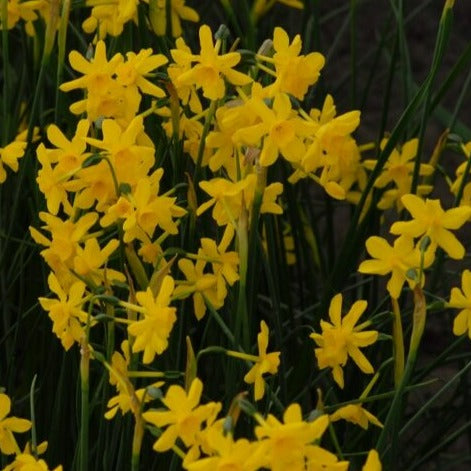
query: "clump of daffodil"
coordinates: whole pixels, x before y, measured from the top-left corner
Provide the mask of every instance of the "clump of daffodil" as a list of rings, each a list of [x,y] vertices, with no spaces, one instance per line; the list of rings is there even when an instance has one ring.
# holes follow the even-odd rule
[[[458,336],[467,333],[469,338],[471,339],[471,271],[466,269],[462,273],[461,282],[461,289],[453,286],[450,296],[450,300],[447,304],[448,307],[460,310],[454,320],[453,329],[453,333]]]
[[[151,49],[142,49],[138,53],[128,52],[125,59],[121,53],[117,53],[108,61],[106,54],[106,46],[103,40],[97,42],[93,57],[89,61],[74,49],[69,55],[69,61],[73,69],[82,74],[82,77],[64,83],[60,86],[61,90],[67,92],[78,88],[86,90],[86,97],[70,106],[71,113],[80,114],[86,112],[89,120],[94,121],[105,118],[115,118],[124,128],[134,118],[138,111],[143,94],[161,98],[166,95],[163,90],[148,80],[149,73],[167,63],[167,58],[161,54],[153,54]]]
[[[75,174],[80,170],[83,163],[91,154],[87,149],[87,145],[85,139],[89,132],[90,124],[88,120],[83,119],[77,123],[75,135],[69,140],[56,125],[52,124],[47,128],[47,135],[48,139],[56,148],[47,148],[42,142],[38,147],[36,151],[37,157],[41,166],[36,179],[40,190],[46,198],[47,208],[52,215],[57,215],[61,206],[67,215],[72,215],[73,208],[68,196],[68,192],[74,191],[76,182],[72,180]]]
[[[338,115],[332,96],[327,95],[324,101],[322,109],[311,109],[308,116],[304,112],[304,117],[311,127],[311,132],[305,139],[306,152],[299,156],[298,160],[292,163],[295,172],[289,178],[290,183],[295,183],[301,178],[309,177],[321,185],[331,197],[342,200],[347,198],[354,202],[359,195],[351,189],[357,184],[360,190],[366,185],[366,173],[361,164],[360,152],[355,140],[351,135],[360,124],[360,111],[352,111]]]
[[[155,151],[151,143],[145,142],[141,143],[140,139],[144,132],[143,118],[139,116],[132,119],[130,123],[123,129],[114,119],[105,119],[102,124],[103,139],[90,138],[86,139],[90,144],[101,150],[101,159],[95,164],[82,169],[77,176],[77,206],[85,209],[91,207],[96,201],[96,209],[101,212],[106,211],[110,205],[114,204],[118,198],[119,185],[124,183],[130,186],[132,190],[136,187],[139,181],[146,178],[155,162]],[[158,185],[158,176],[154,175],[156,185]]]
[[[360,348],[368,346],[376,342],[378,336],[378,332],[373,330],[367,331],[363,331],[365,325],[354,326],[367,307],[367,302],[363,300],[356,301],[352,306],[346,315],[342,317],[342,294],[340,293],[332,298],[329,309],[329,316],[331,323],[321,319],[321,325],[322,333],[314,333],[310,335],[317,345],[315,353],[320,369],[331,367],[334,379],[338,385],[342,388],[344,387],[344,381],[343,368],[350,356],[363,373],[370,374],[374,372],[372,365],[360,350]]]
[[[471,215],[471,207],[461,207],[443,210],[439,199],[424,199],[412,194],[406,194],[401,199],[402,203],[412,216],[412,220],[395,222],[391,227],[390,232],[397,235],[404,235],[410,238],[421,238],[428,236],[431,242],[429,249],[431,253],[435,253],[436,248],[441,247],[452,259],[462,259],[465,254],[465,250],[462,244],[451,231],[459,229],[468,220]]]
[[[242,141],[245,145],[256,146],[263,142],[259,159],[260,166],[270,166],[275,162],[279,154],[289,161],[294,161],[298,160],[299,156],[305,154],[304,137],[310,133],[308,125],[292,109],[290,100],[287,94],[283,93],[277,93],[274,98],[272,107],[270,109],[261,97],[253,97],[248,107],[260,118],[251,126],[246,127],[235,133],[234,140]]]
[[[94,212],[88,212],[76,220],[72,218],[61,218],[45,212],[40,212],[39,217],[45,224],[40,228],[50,233],[50,239],[37,229],[30,227],[30,232],[34,241],[38,244],[47,247],[39,253],[60,280],[61,285],[68,289],[77,279],[72,275],[70,270],[74,268],[74,261],[78,253],[80,245],[89,237],[89,231],[98,219],[98,215]]]
[[[170,234],[178,234],[178,228],[174,220],[175,217],[181,217],[186,214],[186,211],[175,204],[177,198],[162,195],[158,195],[160,187],[160,181],[163,175],[163,169],[159,168],[152,174],[148,177],[144,177],[138,180],[131,192],[119,197],[115,204],[108,208],[105,215],[100,221],[103,227],[107,227],[114,223],[120,218],[123,222],[123,226],[124,234],[123,238],[124,242],[129,243],[136,239],[145,242],[152,239],[156,228],[159,227],[166,232]]]

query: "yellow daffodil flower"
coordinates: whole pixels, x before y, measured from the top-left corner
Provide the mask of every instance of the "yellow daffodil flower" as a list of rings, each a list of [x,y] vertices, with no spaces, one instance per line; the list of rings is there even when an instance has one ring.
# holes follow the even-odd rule
[[[46,462],[42,459],[37,458],[30,454],[22,453],[15,457],[15,461],[6,466],[2,471],[49,471],[49,468]],[[61,465],[60,465],[50,471],[62,471],[63,469]]]
[[[382,465],[380,461],[378,453],[376,450],[372,449],[368,454],[367,459],[363,467],[362,466],[362,471],[382,471]]]
[[[369,254],[373,259],[363,261],[358,268],[359,273],[385,275],[391,272],[391,277],[387,284],[387,289],[392,298],[399,299],[404,282],[407,281],[412,289],[417,281],[407,276],[407,272],[411,269],[419,269],[420,265],[420,252],[415,246],[412,238],[405,236],[401,236],[396,239],[392,248],[386,240],[378,236],[370,236],[366,242],[366,248]]]
[[[86,285],[81,281],[75,281],[67,291],[59,282],[55,274],[51,272],[48,278],[48,285],[51,291],[56,295],[58,299],[45,298],[41,297],[38,299],[43,309],[47,311],[53,323],[53,331],[60,340],[65,350],[69,350],[72,345],[76,342],[80,342],[85,334],[84,327],[88,319],[88,313],[81,309],[86,300]]]
[[[10,168],[13,172],[17,172],[19,167],[18,160],[23,157],[27,144],[27,143],[24,139],[20,139],[19,135],[14,141],[8,144],[2,148],[0,146],[0,184],[4,183],[7,175],[6,173],[5,166]]]
[[[199,31],[199,35],[201,48],[199,55],[192,55],[187,59],[197,63],[191,69],[179,75],[176,80],[177,86],[195,84],[197,88],[202,88],[204,97],[213,100],[223,98],[226,91],[224,79],[235,85],[245,85],[251,82],[251,78],[244,74],[233,69],[240,61],[241,55],[235,52],[219,55],[220,44],[220,40],[213,42],[211,29],[206,25],[202,25]],[[181,56],[185,53],[181,50],[178,50]]]
[[[257,54],[257,58],[263,61],[274,65],[275,71],[270,73],[275,77],[275,82],[266,89],[267,92],[271,97],[281,92],[290,94],[302,101],[308,90],[308,88],[316,83],[318,79],[325,62],[323,55],[317,52],[312,52],[305,56],[300,54],[302,47],[302,43],[300,35],[296,35],[291,44],[288,35],[282,27],[275,27],[273,39],[273,48],[275,52],[272,58]],[[269,73],[271,69],[264,67],[262,68]]]
[[[460,309],[460,311],[454,319],[453,329],[453,333],[458,336],[467,333],[469,338],[471,339],[471,270],[463,270],[461,280],[462,281],[461,288],[453,287],[451,291],[450,300],[447,304],[447,307],[456,309]]]
[[[143,363],[147,364],[152,362],[155,356],[163,353],[168,348],[168,339],[176,319],[176,308],[169,306],[171,296],[174,290],[174,282],[173,278],[166,275],[156,298],[149,287],[145,292],[141,291],[136,293],[136,299],[139,304],[139,307],[130,303],[120,303],[125,307],[131,310],[142,313],[145,317],[141,320],[135,321],[128,326],[128,331],[135,339],[131,350],[136,353],[143,351]]]
[[[412,181],[412,177],[418,145],[418,139],[414,138],[403,144],[402,148],[393,150],[383,168],[382,172],[375,182],[375,187],[380,188],[385,188],[389,183],[394,183],[395,188],[387,189],[382,196],[378,204],[378,208],[384,210],[396,205],[398,211],[403,210],[402,206],[401,197],[410,192]],[[428,176],[433,173],[434,167],[428,164],[421,163],[419,169],[419,176]],[[418,185],[418,194],[423,195],[430,193],[432,186],[428,185]],[[366,160],[362,163],[367,169],[372,170],[376,164],[376,160]],[[384,149],[388,139],[383,139],[379,148]]]
[[[259,447],[254,456],[254,461],[259,458],[261,467],[268,468],[275,471],[292,470],[304,470],[305,457],[312,451],[312,443],[316,440],[320,439],[328,426],[329,420],[327,415],[323,415],[311,422],[307,422],[302,419],[302,413],[299,404],[294,403],[288,406],[284,412],[283,417],[283,423],[271,414],[264,420],[256,416],[256,418],[260,425],[256,426],[255,430],[255,434],[259,441]]]
[[[278,371],[278,367],[280,363],[280,352],[276,352],[268,353],[266,352],[268,344],[269,331],[268,327],[264,321],[261,321],[260,326],[260,331],[257,337],[258,347],[258,360],[251,369],[244,377],[244,381],[250,384],[254,383],[254,399],[257,401],[263,397],[265,392],[265,383],[262,376],[267,373],[270,374],[274,374]]]
[[[346,363],[349,356],[350,356],[363,373],[370,374],[374,372],[372,365],[360,350],[359,347],[365,347],[374,343],[378,337],[378,331],[361,331],[364,326],[355,327],[355,325],[367,306],[367,302],[363,300],[356,301],[352,306],[347,314],[342,318],[342,294],[340,293],[333,297],[329,309],[329,316],[331,323],[321,320],[322,334],[314,333],[309,336],[315,341],[318,346],[315,350],[315,353],[320,369],[328,367],[332,368],[333,377],[337,384],[342,388],[344,387],[344,377],[342,368]]]
[[[340,408],[330,415],[330,420],[334,422],[342,419],[353,423],[358,425],[364,429],[367,430],[370,423],[382,428],[383,426],[379,420],[375,416],[365,409],[359,404],[350,404]]]
[[[192,382],[187,394],[182,387],[175,385],[170,386],[165,396],[162,400],[163,404],[167,407],[168,411],[156,410],[151,410],[143,413],[144,420],[160,428],[166,427],[165,431],[163,432],[153,446],[154,450],[160,452],[167,451],[174,445],[177,438],[181,439],[186,447],[190,447],[194,445],[198,442],[198,437],[204,422],[209,420],[217,414],[221,408],[221,404],[212,402],[204,405],[199,405],[200,400],[203,388],[203,384],[199,378],[195,378]]]
[[[31,422],[28,420],[15,417],[7,417],[10,412],[11,406],[11,399],[5,394],[0,392],[0,452],[3,454],[8,455],[20,452],[13,433],[23,433],[27,431],[31,428]]]
[[[428,199],[424,200],[417,196],[412,194],[406,194],[401,199],[402,203],[412,216],[413,220],[395,222],[391,227],[390,232],[394,234],[401,234],[413,238],[425,236],[429,237],[431,241],[430,251],[434,253],[437,246],[442,248],[452,259],[462,259],[465,254],[465,250],[463,246],[456,237],[450,230],[457,230],[471,217],[471,207],[464,207],[454,208],[444,211],[441,206],[440,200],[436,199]]]
[[[171,33],[173,37],[179,38],[183,32],[181,22],[181,20],[195,22],[199,22],[199,16],[196,11],[185,4],[185,0],[170,0],[170,15]],[[164,36],[167,31],[167,18],[168,14],[167,9],[167,0],[149,0],[149,16],[152,27],[155,33],[160,36]]]
[[[205,433],[206,445],[211,451],[211,456],[201,458],[186,465],[185,468],[189,471],[209,471],[229,469],[236,471],[254,471],[260,468],[253,460],[253,456],[259,444],[255,442],[250,442],[244,438],[234,440],[231,434],[224,435],[218,428],[212,427]]]
[[[193,299],[194,312],[197,320],[201,320],[206,313],[206,300],[208,300],[215,309],[221,308],[224,303],[224,298],[220,298],[219,295],[226,295],[227,291],[218,292],[217,285],[218,279],[215,274],[203,272],[207,262],[199,258],[194,264],[189,259],[181,259],[177,262],[179,268],[186,278],[186,281],[182,281],[176,288],[174,294],[176,298],[182,299],[192,295]]]

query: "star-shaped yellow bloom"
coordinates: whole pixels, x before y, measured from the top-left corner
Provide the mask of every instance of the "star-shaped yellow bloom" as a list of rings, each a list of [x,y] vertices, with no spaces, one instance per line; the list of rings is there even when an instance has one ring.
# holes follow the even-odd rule
[[[453,308],[460,309],[460,311],[454,320],[453,333],[458,336],[468,333],[468,337],[471,339],[471,270],[464,270],[462,273],[462,284],[461,288],[453,287],[451,291],[450,300],[447,306]]]
[[[366,260],[361,263],[358,269],[360,273],[383,275],[391,273],[391,277],[387,284],[387,289],[392,298],[399,299],[404,282],[407,281],[412,289],[416,282],[407,276],[408,270],[420,267],[420,253],[414,245],[412,238],[405,236],[401,236],[396,239],[392,247],[386,240],[378,236],[372,236],[367,239],[366,244],[367,251],[373,259]]]
[[[457,230],[471,217],[471,207],[462,207],[454,208],[444,211],[441,206],[440,200],[436,199],[428,199],[424,200],[417,196],[412,194],[406,194],[401,199],[402,203],[412,216],[413,219],[409,221],[401,221],[394,223],[391,227],[390,232],[394,234],[402,234],[413,238],[425,236],[429,237],[431,241],[431,251],[434,251],[437,246],[441,247],[452,259],[462,259],[465,254],[465,250],[463,246],[456,237],[450,230]]]
[[[359,347],[365,347],[374,343],[378,337],[378,331],[360,331],[363,327],[355,327],[355,325],[367,306],[367,302],[363,300],[356,301],[345,316],[341,319],[342,303],[342,294],[338,293],[332,300],[329,309],[329,317],[332,323],[321,320],[322,334],[314,333],[309,336],[315,341],[318,346],[315,350],[315,354],[317,358],[320,370],[327,367],[332,368],[333,377],[337,384],[342,388],[344,387],[344,379],[342,367],[346,364],[349,355],[362,371],[367,374],[372,374],[374,370],[371,364],[359,349]]]
[[[168,345],[168,338],[176,320],[176,308],[168,306],[170,302],[170,298],[174,290],[174,281],[172,277],[166,276],[163,281],[158,295],[155,298],[150,288],[145,291],[136,293],[136,298],[140,306],[134,306],[129,303],[122,303],[124,307],[144,313],[144,318],[129,325],[128,331],[135,339],[132,348],[133,352],[137,352],[144,351],[143,359],[143,363],[147,364],[153,361],[155,355],[159,355],[167,349]]]
[[[153,449],[159,452],[168,451],[179,437],[188,448],[196,443],[198,439],[198,435],[201,430],[203,422],[215,417],[221,408],[221,404],[212,402],[204,405],[199,405],[200,400],[203,388],[203,384],[199,378],[195,378],[192,382],[188,393],[179,385],[171,385],[162,401],[169,410],[153,410],[143,413],[144,420],[160,428],[167,426],[165,430],[154,444]]]
[[[250,384],[255,383],[254,388],[254,399],[259,400],[263,397],[265,389],[265,384],[262,375],[266,373],[273,374],[277,372],[280,361],[279,357],[281,352],[266,353],[268,342],[269,331],[268,327],[264,321],[261,321],[260,326],[261,330],[257,337],[259,353],[258,360],[251,369],[244,377],[244,381]]]
[[[220,39],[213,43],[212,33],[209,26],[203,24],[199,31],[200,46],[201,44],[200,55],[191,55],[191,61],[196,63],[190,70],[180,75],[177,79],[177,86],[194,84],[199,88],[203,88],[203,95],[209,99],[214,100],[219,99],[223,97],[226,89],[224,79],[235,85],[245,85],[252,81],[250,77],[233,69],[240,61],[241,55],[236,52],[232,52],[225,54],[219,55]],[[180,55],[184,54],[184,50],[179,50]]]
[[[19,453],[19,449],[13,434],[13,432],[17,433],[21,433],[25,432],[31,428],[31,423],[29,420],[12,417],[7,417],[10,412],[11,406],[11,400],[6,394],[0,393],[0,453],[7,455],[15,453]]]
[[[330,420],[333,422],[343,419],[350,422],[358,425],[364,429],[367,430],[370,423],[382,428],[383,426],[379,420],[375,416],[365,409],[359,404],[349,404],[342,407],[337,410],[330,416]]]

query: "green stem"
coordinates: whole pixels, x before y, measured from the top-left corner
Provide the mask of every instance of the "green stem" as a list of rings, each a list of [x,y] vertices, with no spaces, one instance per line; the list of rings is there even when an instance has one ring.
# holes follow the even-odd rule
[[[249,324],[247,308],[247,276],[248,254],[248,212],[245,207],[241,212],[238,223],[238,228],[237,232],[238,238],[239,264],[239,286],[237,306],[236,317],[235,338],[236,342],[241,344],[244,351],[249,351],[249,332],[248,330]]]
[[[9,122],[9,118],[11,114],[9,100],[10,95],[9,90],[10,83],[9,76],[9,59],[8,36],[9,32],[7,28],[8,10],[8,0],[2,0],[1,9],[1,18],[5,20],[1,22],[3,23],[2,35],[2,56],[3,62],[2,66],[3,72],[3,95],[2,99],[3,105],[2,114],[3,112],[2,133],[2,145],[6,145],[8,141],[10,127]]]
[[[399,443],[399,426],[403,412],[403,402],[406,386],[410,380],[415,366],[418,350],[425,326],[426,314],[426,306],[424,293],[418,284],[414,289],[414,304],[412,332],[410,342],[410,346],[404,373],[399,385],[396,389],[388,414],[384,423],[384,427],[381,433],[375,448],[382,455],[383,463],[386,469],[392,469],[392,461],[397,455]]]
[[[217,107],[218,100],[212,100],[207,113],[198,149],[196,165],[193,182],[195,189],[197,189],[200,177],[204,151],[205,149],[205,142]]]
[[[139,411],[135,416],[135,422],[133,435],[132,450],[131,467],[131,471],[138,471],[140,462],[140,454],[142,443],[143,436],[144,432],[144,425],[142,417]]]
[[[405,359],[403,334],[403,330],[399,305],[397,299],[391,297],[391,301],[393,309],[393,329],[392,333],[393,337],[394,365],[394,383],[397,388],[401,381],[404,371],[404,363]]]
[[[70,9],[70,0],[63,0],[62,8],[60,25],[58,33],[58,58],[56,76],[56,88],[55,111],[55,115],[54,122],[59,126],[61,117],[60,115],[62,110],[61,99],[61,93],[59,89],[63,79],[64,61],[66,49],[66,42]]]
[[[88,459],[89,437],[89,374],[90,352],[88,342],[84,340],[81,347],[80,376],[81,374],[81,417],[80,440],[80,471],[88,471],[89,467]]]
[[[32,455],[36,458],[38,457],[37,448],[36,422],[35,418],[34,395],[35,386],[37,378],[37,375],[34,375],[30,390],[30,410],[32,427],[31,430],[31,449]]]

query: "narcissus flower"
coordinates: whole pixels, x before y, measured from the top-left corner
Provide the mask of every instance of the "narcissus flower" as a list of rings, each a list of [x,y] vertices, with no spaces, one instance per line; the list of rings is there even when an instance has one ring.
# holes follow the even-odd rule
[[[201,248],[198,253],[198,257],[202,257],[211,263],[213,272],[217,278],[217,290],[219,299],[225,299],[227,292],[226,283],[231,286],[239,279],[238,269],[239,261],[239,257],[238,253],[234,251],[228,252],[227,249],[234,235],[234,229],[231,225],[227,225],[221,241],[218,246],[212,238],[201,238]]]
[[[288,406],[283,415],[283,423],[270,414],[265,421],[260,417],[255,417],[260,424],[255,429],[255,434],[259,441],[259,448],[254,455],[254,461],[260,457],[260,466],[276,471],[293,470],[304,470],[305,459],[314,447],[313,442],[321,438],[328,425],[329,420],[327,415],[323,415],[311,422],[307,422],[302,419],[302,413],[299,404],[294,403]]]
[[[2,6],[2,13],[0,13],[0,30],[5,29],[5,23],[8,30],[12,29],[18,22],[21,19],[27,22],[27,32],[35,31],[34,30],[31,25],[32,21],[36,20],[38,17],[35,10],[39,9],[42,3],[42,2],[35,0],[26,1],[14,0],[7,0],[7,17],[6,22],[2,16],[3,10]]]
[[[31,428],[31,422],[28,420],[15,417],[7,417],[10,412],[11,406],[11,400],[6,394],[0,393],[0,451],[2,454],[9,455],[15,453],[19,453],[20,451],[14,437],[13,433],[23,433]]]
[[[254,399],[257,401],[261,399],[264,395],[265,389],[265,383],[262,376],[267,373],[270,374],[274,374],[277,372],[280,361],[280,352],[267,353],[269,332],[268,327],[264,321],[261,321],[260,326],[260,332],[257,337],[259,354],[258,355],[258,360],[251,369],[244,377],[244,381],[250,384],[254,383]]]
[[[327,367],[332,368],[333,377],[337,384],[342,388],[344,387],[344,377],[342,368],[346,363],[349,356],[350,356],[363,373],[370,374],[374,372],[373,367],[361,351],[359,347],[365,347],[374,343],[378,337],[378,331],[360,331],[364,328],[364,324],[355,328],[355,325],[367,306],[367,302],[363,300],[356,301],[352,306],[348,313],[342,318],[342,294],[339,293],[333,297],[329,309],[329,316],[331,323],[321,320],[322,334],[314,333],[309,336],[315,341],[318,346],[315,350],[315,354],[317,358],[320,370]]]
[[[169,61],[163,54],[152,54],[152,48],[140,50],[137,54],[133,52],[126,52],[126,61],[118,64],[115,71],[116,75],[116,81],[121,85],[128,87],[133,86],[138,87],[141,92],[149,95],[161,98],[166,95],[163,90],[148,80],[150,72],[160,67]]]
[[[247,145],[259,145],[263,138],[262,148],[259,160],[261,166],[268,166],[274,164],[280,152],[288,161],[297,161],[305,152],[302,136],[309,134],[307,123],[299,117],[297,113],[292,109],[289,97],[284,93],[277,93],[273,101],[273,109],[269,108],[262,99],[252,99],[249,106],[261,121],[237,131],[234,136],[234,141],[241,141]]]
[[[362,471],[382,471],[382,465],[380,461],[378,453],[376,450],[372,449],[368,454],[367,459],[362,469]]]
[[[366,242],[366,248],[369,254],[373,259],[366,260],[361,263],[358,269],[359,273],[385,275],[391,272],[391,277],[387,284],[387,289],[393,299],[398,299],[400,295],[404,282],[407,281],[412,289],[417,281],[407,277],[407,273],[410,269],[414,270],[420,268],[420,252],[415,246],[412,238],[405,236],[401,236],[396,239],[392,248],[386,240],[378,236],[370,236]]]
[[[23,157],[27,144],[26,140],[22,140],[18,139],[8,144],[4,148],[0,148],[0,184],[6,180],[6,173],[5,166],[9,167],[12,171],[17,172],[19,167],[18,160]]]
[[[320,72],[324,65],[325,60],[322,54],[315,52],[310,53],[305,56],[300,54],[302,47],[302,43],[300,35],[296,35],[291,44],[287,32],[280,27],[276,27],[274,31],[273,44],[273,48],[275,52],[272,58],[257,54],[257,58],[269,63],[274,64],[275,70],[273,74],[276,78],[274,83],[267,88],[267,92],[272,96],[277,93],[282,92],[290,94],[302,101],[309,88],[317,82]]]
[[[381,174],[375,181],[375,187],[380,188],[385,188],[388,184],[393,183],[395,187],[386,190],[378,204],[379,209],[387,209],[396,204],[397,210],[402,210],[402,206],[401,197],[410,192],[412,181],[412,176],[415,164],[415,157],[417,153],[418,145],[418,139],[414,138],[404,143],[401,149],[394,149],[389,156]],[[419,169],[419,176],[428,176],[433,173],[434,167],[428,164],[421,163]],[[429,185],[418,185],[417,192],[421,195],[429,194],[433,187]],[[362,163],[366,168],[372,170],[376,164],[376,160],[366,160]],[[379,148],[384,149],[388,139],[383,139]]]
[[[84,326],[87,322],[88,315],[82,308],[86,300],[86,285],[81,281],[75,281],[67,291],[59,282],[55,274],[51,272],[48,278],[48,285],[51,291],[56,295],[58,299],[53,299],[40,297],[39,301],[43,309],[47,311],[53,323],[53,331],[61,341],[65,350],[67,350],[76,342],[80,342],[85,335]]]
[[[182,299],[192,295],[193,299],[194,312],[197,319],[201,320],[206,313],[206,300],[210,302],[215,309],[221,308],[224,303],[224,298],[220,298],[219,295],[225,295],[228,291],[218,292],[217,288],[218,278],[214,273],[203,273],[207,262],[200,259],[194,263],[190,260],[186,259],[181,259],[177,262],[179,268],[186,278],[186,281],[181,281],[175,290],[174,294],[175,298]]]
[[[196,11],[185,4],[185,0],[170,0],[170,10],[171,32],[173,37],[179,38],[183,33],[181,24],[181,20],[196,22],[199,22],[199,16]],[[149,16],[152,27],[155,33],[160,36],[164,36],[167,31],[167,0],[150,0],[149,5]]]
[[[133,352],[144,352],[143,359],[143,363],[148,364],[154,359],[155,355],[159,355],[167,349],[169,336],[176,319],[176,308],[169,307],[170,299],[174,289],[174,281],[172,277],[166,276],[163,281],[157,297],[156,298],[149,287],[145,292],[141,291],[136,293],[136,298],[140,306],[122,302],[121,304],[127,308],[143,314],[145,318],[134,322],[128,327],[128,331],[135,339],[132,348]]]
[[[467,333],[469,338],[471,339],[471,270],[464,270],[462,273],[462,281],[461,288],[453,287],[451,291],[450,300],[446,307],[460,309],[460,311],[454,319],[453,329],[453,333],[458,336]]]
[[[203,389],[203,384],[199,378],[195,378],[192,382],[188,392],[188,394],[181,386],[175,385],[170,386],[162,402],[168,410],[151,410],[143,413],[144,420],[160,428],[167,427],[154,444],[153,449],[159,452],[167,451],[174,445],[177,438],[181,439],[186,447],[191,447],[197,443],[199,434],[204,422],[216,416],[221,407],[220,403],[211,402],[204,405],[199,405],[200,400]]]
[[[464,207],[454,208],[444,211],[441,206],[440,200],[436,199],[428,199],[424,200],[417,196],[412,194],[406,194],[401,199],[402,203],[412,216],[413,220],[395,222],[391,227],[390,232],[394,234],[401,234],[413,238],[425,236],[429,237],[431,241],[430,251],[434,252],[437,246],[442,248],[452,259],[462,259],[465,254],[465,250],[463,246],[456,237],[450,230],[457,230],[468,220],[471,215],[471,207]]]
[[[14,462],[6,466],[2,471],[49,471],[49,468],[46,462],[42,459],[37,458],[30,454],[25,453],[21,453],[15,457]],[[63,469],[61,465],[60,465],[50,471],[62,471]]]
[[[340,408],[330,415],[330,420],[334,422],[342,419],[353,423],[358,425],[364,429],[368,429],[369,423],[371,423],[377,426],[382,428],[383,426],[379,420],[375,416],[365,409],[359,404],[350,404]]]
[[[199,35],[201,48],[199,55],[190,55],[189,60],[197,63],[189,70],[179,75],[176,80],[177,86],[194,84],[199,88],[203,88],[203,95],[209,99],[214,100],[223,98],[226,89],[224,79],[235,85],[245,85],[251,82],[251,78],[244,74],[233,69],[240,61],[241,55],[235,52],[219,55],[220,44],[220,40],[213,42],[211,29],[206,25],[202,25],[199,31]],[[179,52],[180,56],[185,55],[184,51],[180,48]]]
[[[260,468],[253,459],[253,455],[258,447],[258,443],[250,442],[244,438],[234,440],[231,434],[224,435],[222,431],[215,427],[211,427],[205,434],[207,445],[212,451],[212,456],[202,458],[183,466],[190,471],[222,471],[226,470],[237,471],[254,471]]]
[[[104,2],[93,0],[87,0],[85,5],[93,6],[90,17],[85,20],[82,25],[83,30],[87,33],[91,33],[98,29],[97,36],[103,40],[108,33],[113,36],[117,36],[122,33],[124,26],[128,21],[133,20],[137,23],[138,17],[137,8],[140,0],[112,0]]]

